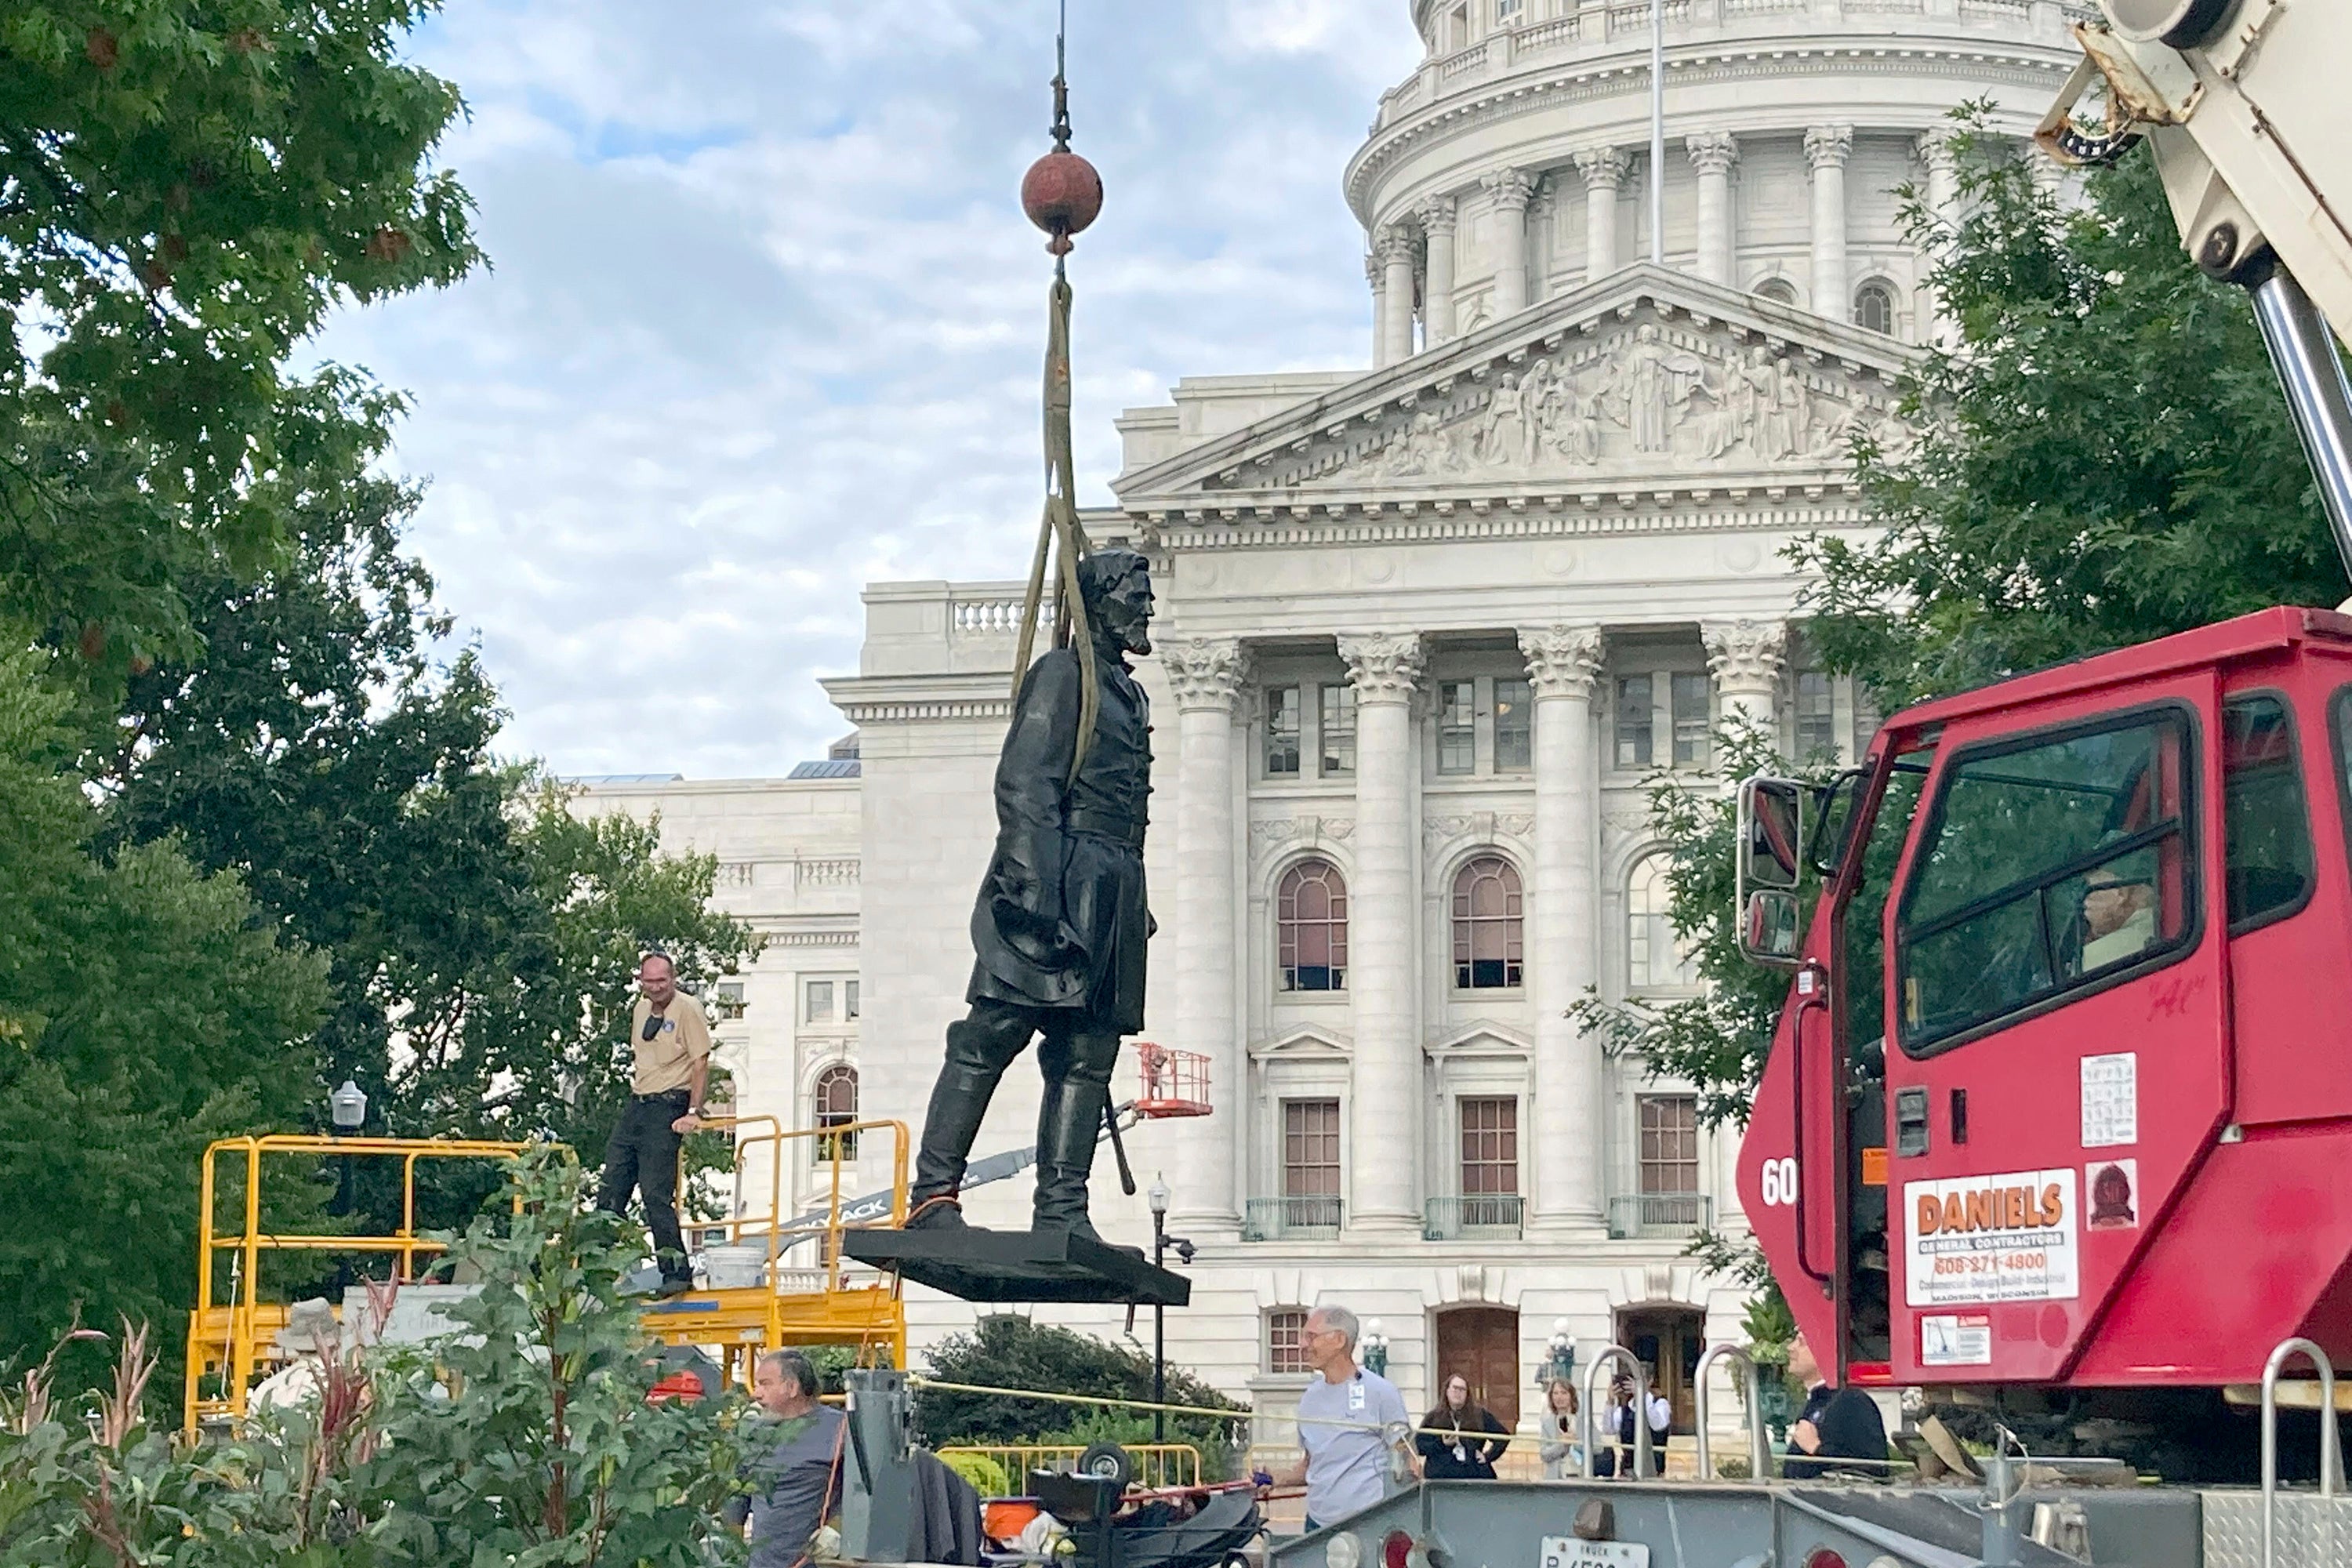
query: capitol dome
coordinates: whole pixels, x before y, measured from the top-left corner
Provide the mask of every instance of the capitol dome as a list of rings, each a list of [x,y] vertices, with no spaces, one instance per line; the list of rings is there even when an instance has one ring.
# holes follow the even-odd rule
[[[1664,0],[1664,263],[1669,268],[1916,342],[1934,334],[1936,315],[1920,258],[1902,235],[1895,188],[1914,183],[1940,206],[1953,198],[1951,168],[1939,139],[1953,108],[1983,100],[1996,126],[2026,137],[2080,56],[2067,29],[2093,8],[2054,0]],[[1651,3],[1635,0],[1412,0],[1413,19],[1427,52],[1416,71],[1382,96],[1368,137],[1345,171],[1345,195],[1368,233],[1377,365],[1402,360],[1651,256]]]

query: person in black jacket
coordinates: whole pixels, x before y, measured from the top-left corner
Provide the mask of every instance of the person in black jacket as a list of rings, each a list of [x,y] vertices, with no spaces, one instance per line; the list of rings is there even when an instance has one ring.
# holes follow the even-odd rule
[[[1509,1447],[1508,1430],[1490,1412],[1470,1401],[1466,1378],[1457,1372],[1445,1380],[1443,1401],[1421,1420],[1422,1430],[1414,1439],[1426,1479],[1496,1479],[1494,1463]]]
[[[1875,1402],[1860,1389],[1833,1387],[1801,1334],[1791,1343],[1787,1375],[1809,1388],[1808,1397],[1799,1418],[1789,1429],[1789,1456],[1783,1460],[1782,1474],[1786,1479],[1816,1479],[1833,1474],[1883,1479],[1889,1473],[1885,1463],[1889,1453],[1883,1420]],[[1870,1464],[1840,1466],[1837,1459],[1877,1461]]]

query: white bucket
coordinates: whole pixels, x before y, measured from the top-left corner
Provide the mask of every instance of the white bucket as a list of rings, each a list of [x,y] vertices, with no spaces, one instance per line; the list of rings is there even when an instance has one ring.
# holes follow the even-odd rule
[[[729,1245],[709,1247],[703,1252],[708,1288],[714,1289],[756,1288],[763,1284],[767,1254],[765,1246]]]

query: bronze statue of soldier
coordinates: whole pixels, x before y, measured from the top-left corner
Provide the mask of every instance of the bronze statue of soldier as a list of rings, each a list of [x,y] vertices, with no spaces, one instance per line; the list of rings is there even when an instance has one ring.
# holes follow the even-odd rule
[[[994,777],[999,836],[970,921],[976,960],[967,992],[970,1014],[946,1029],[946,1059],[930,1097],[910,1194],[909,1229],[963,1229],[958,1194],[974,1138],[1003,1072],[1035,1037],[1045,1085],[1037,1129],[1037,1176],[1032,1229],[1061,1230],[1098,1241],[1087,1214],[1087,1186],[1122,1037],[1142,1028],[1147,941],[1151,932],[1142,856],[1150,787],[1149,703],[1127,660],[1149,651],[1153,596],[1144,556],[1115,547],[1088,553],[1076,566],[1093,649],[1097,712],[1090,742],[1079,747],[1086,670],[1076,647],[1055,648],[1034,662],[1023,682]]]

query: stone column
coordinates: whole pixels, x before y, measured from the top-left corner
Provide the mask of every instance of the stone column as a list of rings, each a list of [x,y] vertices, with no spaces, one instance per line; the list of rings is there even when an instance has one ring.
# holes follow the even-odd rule
[[[1527,212],[1535,189],[1535,178],[1522,170],[1507,169],[1485,174],[1481,182],[1493,202],[1498,257],[1495,290],[1496,317],[1510,315],[1527,308],[1528,303]]]
[[[1384,322],[1381,364],[1393,364],[1413,356],[1413,309],[1416,237],[1411,228],[1399,223],[1381,230],[1377,251],[1383,271]]]
[[[1738,141],[1727,132],[1696,133],[1686,137],[1686,151],[1696,174],[1696,274],[1704,279],[1727,285],[1733,284],[1736,246],[1730,204],[1729,174],[1738,153]]]
[[[1454,201],[1450,197],[1435,197],[1423,204],[1417,213],[1426,243],[1423,312],[1425,347],[1433,347],[1456,336],[1454,260],[1457,215]]]
[[[1786,647],[1786,627],[1779,622],[1736,621],[1702,623],[1702,639],[1715,680],[1722,719],[1727,722],[1738,716],[1752,721],[1779,747],[1778,695]],[[1727,1230],[1744,1227],[1747,1222],[1738,1205],[1737,1174],[1739,1129],[1727,1126],[1717,1131],[1717,1226]]]
[[[1916,143],[1916,153],[1926,171],[1926,199],[1928,209],[1939,227],[1948,230],[1957,226],[1959,218],[1956,159],[1948,136],[1940,132],[1922,132]],[[1955,326],[1946,310],[1940,292],[1931,289],[1933,317],[1930,340],[1948,345],[1957,340]]]
[[[1177,976],[1174,1047],[1206,1058],[1214,1116],[1178,1121],[1172,1128],[1182,1179],[1174,1184],[1173,1223],[1212,1232],[1238,1227],[1236,1126],[1248,1112],[1246,1073],[1240,1045],[1236,968],[1236,845],[1234,780],[1235,702],[1246,663],[1235,641],[1202,639],[1162,643],[1156,650],[1177,701],[1175,956]]]
[[[1364,266],[1372,302],[1372,363],[1376,370],[1386,363],[1387,322],[1385,291],[1385,273],[1380,256],[1376,251],[1366,254]]]
[[[1632,160],[1622,149],[1611,147],[1577,153],[1573,161],[1587,186],[1585,282],[1591,283],[1613,272],[1618,267],[1617,205],[1619,189],[1629,173]]]
[[[1414,761],[1412,702],[1425,666],[1419,635],[1378,633],[1339,637],[1338,647],[1358,696],[1356,867],[1350,891],[1349,973],[1355,1053],[1350,1118],[1350,1227],[1416,1235],[1422,1219],[1415,1200],[1417,1130],[1423,1108],[1416,1002],[1420,949],[1413,872],[1419,840],[1412,810]]]
[[[1812,172],[1811,235],[1811,308],[1816,313],[1843,323],[1851,318],[1844,167],[1852,148],[1853,132],[1851,125],[1836,125],[1808,130],[1802,143]]]
[[[1598,890],[1595,868],[1598,777],[1590,700],[1601,663],[1602,636],[1597,627],[1559,626],[1518,632],[1534,700],[1535,847],[1530,953],[1534,996],[1533,1105],[1523,1124],[1535,1128],[1533,1230],[1548,1232],[1600,1227],[1604,1217],[1603,1121],[1605,1096],[1600,1044],[1585,1037],[1567,1012],[1596,978]]]

